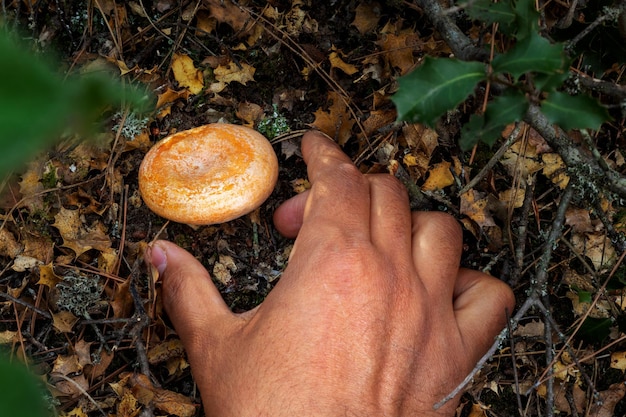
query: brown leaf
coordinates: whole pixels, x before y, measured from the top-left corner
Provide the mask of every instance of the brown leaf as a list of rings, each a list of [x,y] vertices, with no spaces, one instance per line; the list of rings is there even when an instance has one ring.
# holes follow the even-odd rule
[[[349,140],[352,135],[352,128],[355,122],[351,117],[349,113],[348,108],[344,100],[336,92],[329,92],[328,98],[332,103],[327,113],[321,107],[314,113],[315,119],[311,126],[316,128],[336,140],[341,147]]]
[[[59,313],[53,314],[53,325],[55,329],[59,332],[64,333],[71,333],[73,326],[78,322],[78,318],[68,311],[60,311]]]
[[[386,52],[385,56],[391,66],[398,69],[401,76],[409,72],[415,65],[415,61],[413,53],[419,49],[419,36],[415,33],[411,31],[404,31],[397,35],[392,33],[383,34],[382,40],[377,42],[377,43],[385,53]]]
[[[10,258],[14,258],[21,253],[24,249],[22,245],[17,242],[14,236],[7,228],[2,228],[4,229],[0,229],[0,256]]]
[[[355,17],[352,23],[362,35],[372,32],[377,26],[380,18],[381,8],[380,4],[376,2],[362,2],[355,8]]]
[[[235,3],[219,0],[205,0],[204,3],[207,4],[210,11],[211,16],[215,18],[218,22],[227,24],[233,28],[237,32],[241,35],[245,35],[247,31],[251,29],[251,25],[253,22],[248,12],[243,8],[238,7]]]
[[[63,279],[57,275],[55,273],[53,269],[52,263],[40,266],[39,269],[39,279],[37,283],[39,285],[46,285],[50,289],[54,289],[58,283],[60,283]]]
[[[178,339],[170,339],[165,341],[158,344],[150,349],[147,354],[148,360],[150,364],[155,364],[160,363],[166,361],[171,358],[178,357],[182,357],[184,354],[184,348],[182,342]]]
[[[63,246],[72,249],[75,253],[77,257],[90,249],[105,250],[111,247],[111,241],[106,229],[102,223],[98,221],[94,222],[90,227],[85,227],[83,223],[84,219],[81,216],[79,210],[69,210],[62,207],[55,217],[55,222],[52,226],[58,229],[63,239]]]
[[[59,355],[55,360],[53,366],[52,373],[57,373],[66,376],[70,374],[74,374],[79,372],[82,370],[82,366],[79,364],[79,360],[77,355]]]
[[[130,388],[132,393],[139,402],[145,405],[152,405],[158,409],[167,413],[175,415],[179,417],[192,417],[196,411],[196,406],[189,398],[174,392],[154,387],[147,376],[141,374],[137,374],[130,378]]]
[[[475,222],[481,227],[496,226],[492,216],[487,209],[488,203],[488,199],[475,190],[471,190],[461,195],[460,213],[467,216]]]
[[[567,225],[572,227],[572,231],[576,233],[580,233],[591,232],[594,230],[591,220],[589,210],[585,209],[571,208],[571,207],[567,209],[565,216],[565,222]]]
[[[130,292],[130,282],[131,280],[129,276],[122,284],[118,283],[115,287],[115,291],[111,301],[109,302],[114,313],[114,318],[123,318],[130,317],[132,311],[134,307],[134,302],[132,296]]]
[[[615,415],[614,411],[617,404],[624,396],[626,392],[626,387],[623,382],[618,382],[610,385],[609,389],[600,392],[601,401],[595,402],[592,404],[589,416],[592,417],[611,417]]]
[[[243,124],[249,127],[254,127],[255,124],[263,118],[264,114],[263,108],[255,103],[245,102],[241,102],[238,106],[236,113],[237,117],[245,122]]]
[[[588,257],[597,271],[610,267],[616,259],[616,253],[610,240],[604,233],[597,233],[581,234],[577,233],[572,236],[571,241],[574,247],[581,254]]]

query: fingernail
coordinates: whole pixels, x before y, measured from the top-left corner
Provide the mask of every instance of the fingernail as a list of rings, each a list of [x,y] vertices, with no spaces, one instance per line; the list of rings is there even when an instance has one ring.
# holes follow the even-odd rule
[[[150,248],[150,262],[157,270],[160,276],[162,275],[166,267],[167,263],[167,256],[165,251],[157,244],[153,244]]]

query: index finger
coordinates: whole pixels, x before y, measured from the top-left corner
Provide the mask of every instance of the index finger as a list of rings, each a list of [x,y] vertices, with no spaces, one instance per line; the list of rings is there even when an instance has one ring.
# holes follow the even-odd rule
[[[359,239],[366,239],[369,243],[370,201],[369,182],[337,144],[319,132],[309,132],[304,135],[302,142],[302,153],[307,166],[308,175],[311,186],[304,211],[303,224],[299,236],[319,236],[326,239],[331,239],[341,236],[345,238],[350,236]]]

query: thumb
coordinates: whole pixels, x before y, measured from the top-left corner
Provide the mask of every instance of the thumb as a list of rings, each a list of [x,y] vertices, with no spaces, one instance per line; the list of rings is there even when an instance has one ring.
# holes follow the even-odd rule
[[[468,354],[477,362],[493,343],[496,335],[506,326],[507,314],[510,315],[515,305],[515,298],[510,287],[498,279],[478,271],[460,268],[455,288],[454,309],[458,327],[469,351]]]
[[[279,232],[279,233],[288,238],[295,238],[298,234],[303,222],[305,208],[309,193],[309,191],[307,190],[293,197],[286,201],[276,209],[273,217],[274,225]]]
[[[174,244],[166,241],[156,241],[151,245],[146,254],[146,261],[157,270],[162,281],[163,305],[170,319],[187,350],[191,354],[194,349],[203,350],[206,346],[193,346],[200,341],[199,334],[208,335],[209,339],[218,340],[226,329],[234,320],[234,314],[229,310],[206,270],[201,263],[188,252]]]

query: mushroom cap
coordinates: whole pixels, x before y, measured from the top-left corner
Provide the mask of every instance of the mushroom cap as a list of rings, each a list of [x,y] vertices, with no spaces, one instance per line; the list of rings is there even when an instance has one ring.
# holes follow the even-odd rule
[[[215,123],[176,133],[156,143],[145,156],[139,168],[139,190],[146,205],[158,215],[177,222],[194,225],[216,224],[229,221],[248,213],[260,206],[273,191],[278,175],[278,160],[271,145],[265,137],[253,129],[238,125]]]

